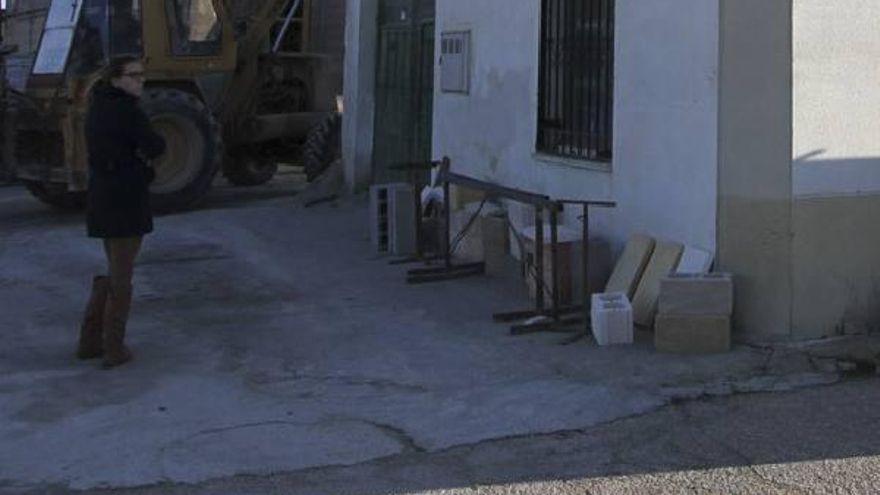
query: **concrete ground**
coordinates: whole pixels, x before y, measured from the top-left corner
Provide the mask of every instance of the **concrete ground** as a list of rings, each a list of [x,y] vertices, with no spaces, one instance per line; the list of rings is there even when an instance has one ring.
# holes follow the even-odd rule
[[[237,476],[195,485],[165,484],[146,488],[90,491],[89,495],[232,495],[249,494],[346,495],[566,495],[639,493],[810,494],[840,493],[873,495],[880,491],[880,408],[880,380],[872,377],[836,385],[770,394],[742,394],[674,403],[655,412],[581,430],[487,441],[437,452],[398,455],[352,466],[329,467],[265,476]]]
[[[491,312],[529,307],[524,284],[514,280],[483,277],[419,286],[404,283],[405,268],[370,252],[364,199],[347,199],[309,209],[299,208],[283,180],[267,187],[239,190],[220,187],[201,210],[156,219],[156,232],[147,239],[137,270],[129,341],[137,358],[129,366],[109,372],[73,359],[76,330],[91,275],[103,269],[100,245],[85,238],[81,217],[52,214],[17,188],[0,188],[0,298],[5,343],[0,349],[0,493],[85,490],[150,486],[159,493],[210,486],[211,480],[272,479],[280,473],[333,472],[346,466],[381,466],[390,459],[433,480],[409,490],[459,489],[477,480],[519,481],[515,476],[469,476],[467,466],[445,461],[445,455],[478,446],[497,446],[486,462],[503,467],[509,441],[540,459],[565,446],[568,436],[643,418],[661,418],[682,404],[750,392],[781,392],[830,384],[867,371],[880,349],[876,338],[865,337],[798,346],[741,346],[726,355],[689,357],[656,354],[646,333],[631,347],[600,348],[588,340],[572,346],[558,346],[560,335],[509,336],[506,327],[491,322]],[[313,493],[406,493],[387,483],[374,489],[360,482],[342,490]],[[283,493],[308,493],[308,473],[302,486],[289,484]],[[670,415],[649,428],[689,422]],[[611,458],[595,474],[618,473]],[[624,441],[634,449],[643,441],[638,435]]]

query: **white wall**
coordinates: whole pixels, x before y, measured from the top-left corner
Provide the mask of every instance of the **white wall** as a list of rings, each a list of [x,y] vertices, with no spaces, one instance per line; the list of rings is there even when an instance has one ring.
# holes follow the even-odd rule
[[[874,0],[794,0],[794,116],[793,177],[794,181],[793,332],[799,337],[818,337],[844,332],[880,329],[880,233],[876,220],[880,214],[880,141],[877,130],[880,113],[880,5]]]
[[[618,200],[619,206],[613,214],[597,212],[596,229],[619,245],[632,232],[641,231],[714,250],[717,171],[717,97],[718,13],[717,0],[617,0],[617,37],[614,159],[612,165],[541,158],[535,154],[537,114],[540,6],[539,0],[509,0],[503,9],[496,0],[442,0],[437,5],[437,31],[470,29],[472,40],[472,75],[470,95],[435,93],[434,156],[450,155],[454,170],[486,180],[560,197]]]
[[[471,30],[472,70],[470,95],[435,92],[433,151],[435,158],[446,155],[451,158],[453,171],[511,187],[562,197],[606,200],[610,195],[610,176],[605,165],[593,164],[606,170],[597,170],[555,159],[541,160],[535,156],[537,114],[540,2],[536,0],[442,0],[437,2],[437,22],[438,38],[442,31]],[[437,70],[435,87],[439,88],[440,71]]]
[[[375,112],[375,81],[378,33],[377,21],[378,11],[378,0],[346,0],[346,11],[344,81],[344,115],[342,129],[342,149],[345,179],[345,183],[350,190],[359,190],[368,186],[372,176],[373,135]]]
[[[642,231],[715,251],[716,238],[718,110],[718,45],[719,9],[717,0],[618,0],[616,16],[617,28],[613,183],[614,197],[619,202],[614,227],[618,237],[623,237],[634,231]]]
[[[792,21],[791,0],[722,0],[719,142],[718,268],[735,275],[735,309],[734,322],[738,332],[759,338],[788,338],[791,334],[792,266],[792,246],[791,155],[792,146],[791,67]]]
[[[796,196],[826,196],[880,192],[880,139],[877,132],[880,114],[880,2],[874,0],[794,0],[794,191]]]

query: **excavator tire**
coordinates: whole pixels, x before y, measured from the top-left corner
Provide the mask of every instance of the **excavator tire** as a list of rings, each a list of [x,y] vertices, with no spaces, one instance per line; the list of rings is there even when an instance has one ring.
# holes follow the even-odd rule
[[[228,158],[233,161],[230,166],[224,171],[224,175],[233,185],[240,186],[255,186],[263,184],[267,182],[273,178],[278,169],[278,164],[273,160],[253,154],[239,153],[235,156]]]
[[[154,128],[166,141],[166,153],[152,164],[156,171],[156,178],[151,187],[152,208],[158,212],[178,211],[193,207],[206,196],[223,160],[223,146],[221,130],[216,120],[199,98],[188,92],[171,88],[147,88],[142,99],[142,106]]]
[[[79,211],[85,208],[86,202],[86,193],[83,191],[68,191],[66,185],[55,183],[36,181],[26,181],[24,184],[30,193],[35,197],[46,204],[60,211]]]
[[[309,131],[305,143],[302,161],[307,180],[311,182],[324,173],[331,164],[341,156],[341,128],[342,120],[341,115],[334,113],[315,126]]]

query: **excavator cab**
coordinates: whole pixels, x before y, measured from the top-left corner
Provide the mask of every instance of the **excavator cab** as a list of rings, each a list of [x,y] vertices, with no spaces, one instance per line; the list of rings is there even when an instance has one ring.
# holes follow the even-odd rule
[[[236,61],[236,48],[232,23],[227,15],[223,2],[217,0],[52,0],[28,86],[36,88],[50,86],[63,76],[86,78],[96,73],[111,58],[126,55],[144,57],[147,72],[178,73],[183,77],[198,73],[234,70]]]

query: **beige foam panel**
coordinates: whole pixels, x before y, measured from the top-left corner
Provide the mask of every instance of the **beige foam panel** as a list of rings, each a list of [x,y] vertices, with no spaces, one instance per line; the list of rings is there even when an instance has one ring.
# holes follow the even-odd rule
[[[641,278],[632,300],[634,324],[646,327],[652,327],[657,308],[660,291],[660,281],[675,270],[683,251],[683,244],[667,241],[657,241],[654,250]]]
[[[632,300],[640,279],[655,248],[655,240],[650,236],[643,234],[635,234],[628,239],[623,252],[617,262],[605,288],[605,292],[622,292],[626,294],[628,299]]]

